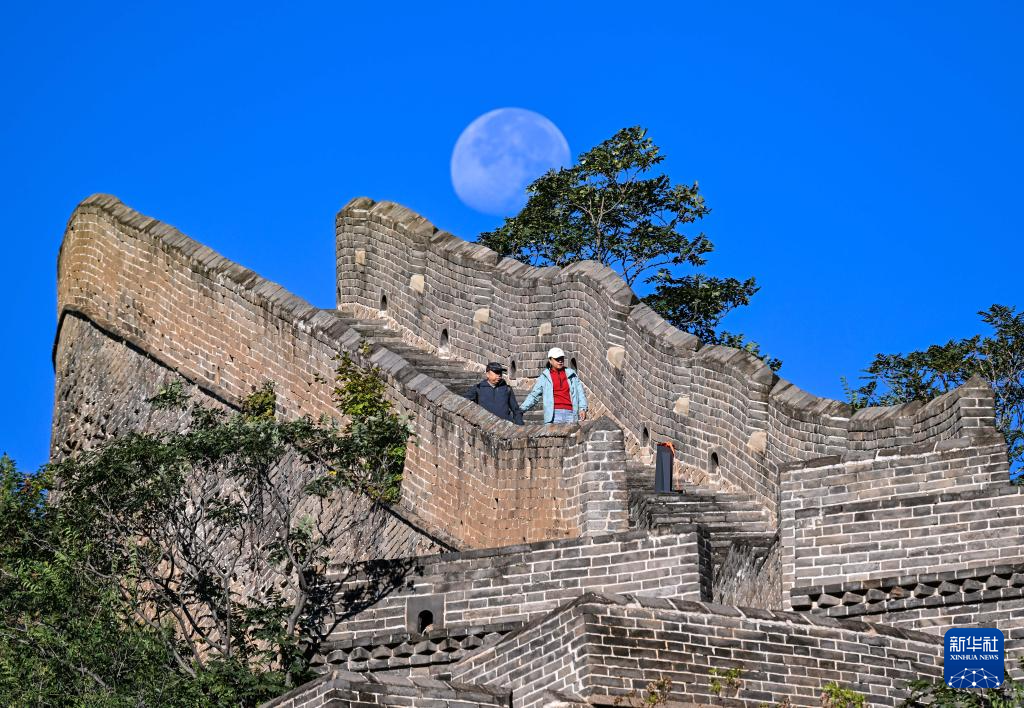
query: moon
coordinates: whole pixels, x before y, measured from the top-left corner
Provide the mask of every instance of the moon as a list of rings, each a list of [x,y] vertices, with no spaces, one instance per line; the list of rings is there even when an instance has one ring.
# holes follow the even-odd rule
[[[543,115],[522,108],[501,108],[479,116],[463,130],[456,143],[451,158],[451,178],[456,194],[465,204],[473,209],[490,215],[509,216],[518,212],[527,202],[526,186],[552,168],[567,166],[570,162],[569,145],[558,127]]]

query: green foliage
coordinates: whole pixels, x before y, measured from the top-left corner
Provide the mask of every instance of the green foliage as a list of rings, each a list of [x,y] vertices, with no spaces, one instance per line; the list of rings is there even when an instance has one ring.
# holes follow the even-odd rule
[[[184,408],[188,404],[189,397],[184,388],[182,381],[178,380],[174,380],[161,388],[156,395],[148,401],[157,410],[168,410]]]
[[[267,381],[255,390],[242,402],[242,413],[245,418],[251,420],[271,420],[275,417],[276,394],[273,382]]]
[[[339,367],[339,389],[352,396],[343,404],[350,416],[344,431],[329,421],[278,420],[273,384],[256,389],[235,413],[192,403],[181,384],[169,384],[150,401],[158,409],[182,411],[183,429],[151,433],[130,433],[32,474],[21,473],[7,457],[0,458],[0,705],[141,706],[254,706],[312,677],[310,664],[339,613],[391,590],[404,574],[391,568],[369,568],[370,585],[360,596],[338,596],[343,579],[327,575],[331,549],[394,488],[400,476],[408,427],[384,399],[380,371]],[[344,514],[339,506],[345,488],[368,492],[366,496],[345,498]]]
[[[908,685],[911,695],[902,705],[908,708],[922,708],[926,706],[930,708],[1018,708],[1024,705],[1024,683],[1015,681],[1005,674],[1003,683],[999,688],[982,690],[951,688],[942,681],[915,680]],[[1024,670],[1024,659],[1018,663]]]
[[[762,352],[759,345],[755,342],[746,340],[745,335],[723,331],[715,335],[711,341],[718,344],[739,349],[743,349],[764,362],[773,371],[778,371],[782,365],[782,360]]]
[[[644,302],[674,325],[699,337],[706,342],[719,343],[717,330],[721,320],[728,312],[740,306],[746,306],[758,289],[753,278],[742,281],[732,278],[719,278],[701,274],[690,274],[683,277],[675,277],[668,269],[661,269],[646,281],[655,285],[655,292],[643,298]]]
[[[653,708],[660,706],[667,706],[672,688],[672,680],[666,677],[662,677],[649,683],[641,695],[635,690],[624,696],[617,696],[612,704],[618,706],[623,705]]]
[[[368,417],[384,415],[392,412],[393,408],[385,396],[385,382],[380,368],[368,362],[371,351],[369,343],[364,341],[360,345],[357,358],[353,358],[347,351],[335,359],[339,362],[336,371],[336,386],[334,390],[334,398],[340,411],[346,416],[359,417]]]
[[[184,706],[216,705],[188,676],[179,671],[166,647],[174,639],[161,629],[148,629],[126,620],[127,610],[113,586],[87,571],[89,541],[46,503],[53,477],[47,472],[29,474],[18,471],[7,457],[0,458],[0,705],[130,706],[145,705]]]
[[[878,354],[861,377],[866,383],[854,390],[844,379],[844,387],[851,405],[858,408],[870,405],[889,405],[918,400],[927,400],[959,386],[972,377],[979,376],[991,384],[995,395],[995,424],[1006,438],[1013,476],[1019,475],[1024,457],[1024,339],[1024,313],[1017,314],[1014,308],[993,304],[989,309],[978,313],[983,322],[994,331],[988,336],[977,335],[905,354]]]
[[[710,679],[709,688],[716,696],[720,696],[725,693],[737,694],[742,686],[742,679],[741,681],[742,669],[739,667],[734,667],[726,670],[722,670],[712,667],[709,672]]]
[[[688,237],[682,230],[710,213],[697,185],[673,185],[665,174],[650,174],[665,159],[643,128],[636,126],[619,130],[614,136],[578,157],[576,166],[550,171],[526,187],[530,198],[520,213],[495,230],[480,234],[479,242],[498,253],[537,266],[565,266],[583,260],[595,260],[617,271],[631,287],[641,278],[656,289],[643,300],[670,323],[711,343],[722,343],[721,336],[732,338],[743,336],[716,333],[720,321],[730,310],[747,304],[758,289],[753,277],[743,281],[700,274],[675,275],[672,269],[703,267],[714,246],[703,232]],[[756,343],[743,346],[756,353]]]
[[[407,444],[413,433],[409,423],[396,413],[385,395],[385,381],[380,368],[369,363],[370,349],[365,341],[360,347],[357,361],[347,352],[338,357],[334,398],[341,412],[349,418],[344,431],[349,444],[345,451],[345,459],[349,466],[375,470],[373,478],[362,480],[364,489],[380,500],[389,503],[396,502],[399,496]]]
[[[497,251],[535,265],[563,266],[582,260],[594,260],[617,269],[629,285],[650,269],[669,264],[704,265],[703,256],[713,249],[704,233],[688,238],[677,229],[703,218],[709,211],[697,186],[671,185],[668,176],[641,177],[664,160],[644,129],[633,127],[621,130],[610,139],[578,157],[576,166],[550,171],[527,187],[530,198],[522,211],[497,230],[481,234],[480,242]]]
[[[848,688],[844,688],[835,682],[829,682],[823,689],[821,696],[822,708],[864,708],[866,704],[866,700],[864,696],[859,693]]]

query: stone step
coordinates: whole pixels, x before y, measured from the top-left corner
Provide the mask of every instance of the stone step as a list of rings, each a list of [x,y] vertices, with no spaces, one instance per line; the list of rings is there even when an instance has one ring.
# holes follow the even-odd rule
[[[341,311],[333,311],[334,316],[347,326],[355,330],[375,348],[384,348],[402,357],[418,372],[435,379],[455,394],[463,395],[472,387],[484,379],[483,373],[472,369],[462,361],[439,357],[435,353],[423,350],[408,342],[382,322],[357,318],[351,312]],[[538,406],[524,414],[524,422],[535,424],[543,423],[543,409]],[[514,387],[517,398],[521,403],[530,392],[530,387]]]
[[[647,525],[653,527],[682,523],[699,524],[707,530],[716,564],[723,561],[734,541],[743,540],[757,546],[767,547],[775,536],[769,511],[745,494],[719,491],[710,487],[685,483],[672,492],[655,492],[653,488],[655,473],[653,466],[637,461],[627,464],[627,481],[630,498],[630,526]]]
[[[419,372],[443,382],[450,382],[461,387],[455,392],[462,393],[464,389],[468,389],[481,381],[480,377],[473,375],[467,375],[468,372],[462,371],[455,371],[447,369],[419,366],[413,366]]]
[[[737,519],[768,522],[771,518],[767,511],[754,502],[735,503],[725,504],[710,502],[703,500],[699,501],[664,503],[659,500],[647,499],[644,507],[652,514],[698,516],[703,515],[710,516],[727,514],[736,515]]]
[[[678,490],[670,492],[654,492],[652,479],[649,484],[642,487],[629,487],[629,493],[633,495],[642,496],[649,499],[653,503],[684,503],[688,502],[724,505],[746,505],[750,508],[763,508],[747,495],[735,493],[722,493],[706,489],[690,490]]]
[[[758,556],[768,551],[776,537],[775,531],[759,532],[743,532],[739,531],[727,532],[713,532],[709,533],[712,552],[716,559],[716,563],[720,563],[725,557],[735,542],[742,542],[754,549],[754,555]]]
[[[724,502],[745,502],[750,501],[750,497],[742,493],[725,492],[709,487],[685,483],[680,484],[671,492],[654,492],[653,488],[655,477],[654,467],[644,467],[641,473],[627,463],[627,486],[631,492],[639,492],[662,498],[685,496],[689,497],[712,498]]]
[[[706,525],[737,525],[754,529],[761,529],[770,528],[770,524],[767,514],[761,514],[757,512],[720,510],[710,511],[703,510],[689,511],[684,508],[668,509],[661,507],[648,507],[644,513],[652,525],[657,525],[681,523],[694,523]]]
[[[652,526],[686,523],[698,524],[710,527],[734,527],[758,532],[762,532],[772,528],[767,514],[755,511],[730,511],[726,510],[708,511],[688,511],[684,509],[668,509],[656,507],[637,510],[648,522]]]
[[[755,524],[768,528],[768,523],[764,516],[756,512],[704,511],[688,512],[684,510],[673,510],[669,511],[657,510],[652,510],[649,515],[652,524],[687,523],[697,523],[705,525],[724,524]]]
[[[644,496],[652,504],[676,506],[681,505],[705,505],[709,507],[728,508],[751,510],[759,510],[764,508],[760,504],[743,495],[735,494],[728,495],[716,494],[694,494],[683,492],[651,492],[633,488],[631,494]]]

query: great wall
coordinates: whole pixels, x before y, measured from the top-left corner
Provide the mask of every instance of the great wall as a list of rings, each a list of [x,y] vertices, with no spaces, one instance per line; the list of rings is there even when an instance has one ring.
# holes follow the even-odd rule
[[[823,685],[834,681],[864,694],[872,706],[898,706],[911,679],[942,677],[942,633],[951,626],[996,626],[1006,634],[1008,663],[1024,654],[1024,548],[1020,488],[1009,483],[1005,441],[993,426],[993,391],[978,379],[929,403],[859,410],[805,393],[745,351],[701,344],[642,305],[617,274],[591,261],[559,268],[532,268],[455,237],[399,205],[356,198],[336,215],[337,309],[321,310],[109,195],[83,200],[69,220],[58,262],[58,324],[53,353],[57,384],[51,453],[57,459],[128,430],[158,429],[169,421],[145,402],[162,384],[179,379],[206,400],[233,407],[265,379],[276,381],[281,415],[337,415],[327,388],[315,382],[332,377],[335,355],[371,342],[371,360],[386,373],[389,398],[414,421],[416,444],[409,448],[399,504],[374,511],[335,556],[338,564],[358,568],[366,561],[407,559],[407,582],[348,615],[333,631],[321,658],[322,678],[268,704],[288,708],[350,705],[465,706],[605,706],[659,678],[672,680],[672,705],[817,706]],[[523,427],[499,420],[460,395],[490,359],[505,361],[512,384],[526,390],[553,344],[569,351],[591,397],[591,419],[578,426],[545,426],[530,418]],[[674,493],[653,493],[653,446],[670,440],[678,451]],[[712,688],[712,671],[739,669],[741,679],[727,697]],[[348,582],[356,589],[371,580],[357,571]]]

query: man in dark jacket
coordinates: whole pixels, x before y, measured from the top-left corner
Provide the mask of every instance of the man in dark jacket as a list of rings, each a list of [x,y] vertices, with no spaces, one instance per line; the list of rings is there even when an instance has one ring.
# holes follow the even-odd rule
[[[520,408],[513,389],[504,381],[503,376],[505,369],[499,362],[489,362],[486,367],[485,380],[476,385],[465,394],[466,398],[477,403],[498,417],[522,425],[523,423],[523,414]]]

